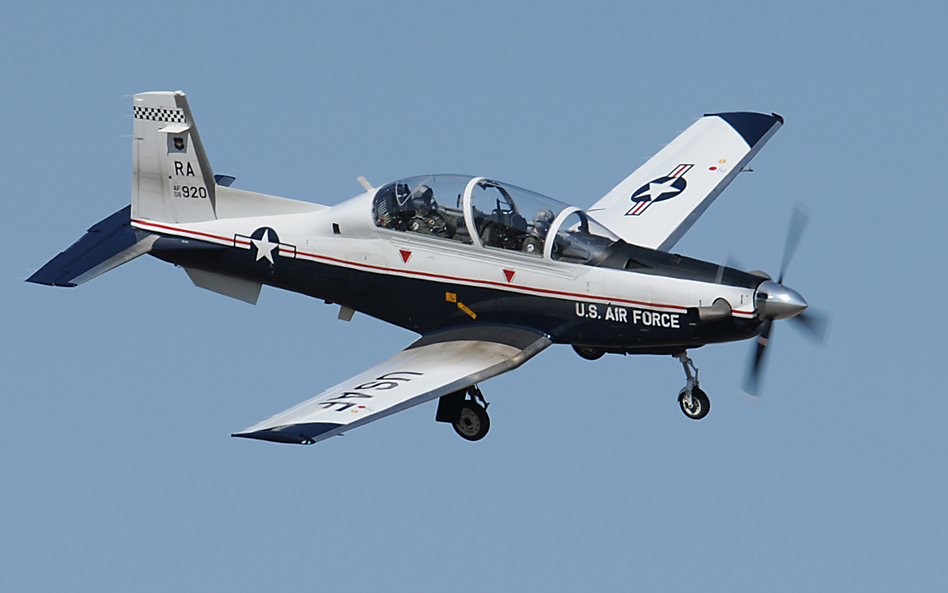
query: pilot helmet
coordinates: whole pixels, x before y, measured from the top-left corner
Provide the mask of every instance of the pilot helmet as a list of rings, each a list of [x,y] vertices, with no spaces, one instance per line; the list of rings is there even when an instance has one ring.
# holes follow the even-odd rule
[[[552,212],[547,209],[541,209],[536,212],[534,216],[534,228],[537,233],[544,236],[548,231],[552,222],[555,218]]]
[[[404,207],[411,197],[411,193],[408,185],[404,183],[395,183],[394,193],[397,205],[400,207]]]
[[[426,185],[422,184],[415,189],[411,195],[413,204],[416,211],[426,212],[434,209],[435,205],[432,189]]]

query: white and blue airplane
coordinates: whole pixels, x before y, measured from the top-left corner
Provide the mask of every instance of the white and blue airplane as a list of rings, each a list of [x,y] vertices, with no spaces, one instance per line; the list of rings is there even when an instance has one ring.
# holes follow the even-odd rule
[[[687,381],[678,398],[683,413],[694,420],[707,416],[711,402],[699,386],[697,369],[686,351],[708,344],[758,338],[746,391],[756,394],[759,371],[774,319],[795,318],[818,339],[826,333],[826,318],[808,313],[806,300],[782,281],[806,219],[796,211],[778,279],[668,252],[783,124],[781,116],[742,112],[706,114],[586,211],[498,180],[464,175],[425,175],[402,179],[376,188],[360,177],[366,192],[332,207],[232,188],[233,177],[213,173],[184,92],[146,92],[133,97],[134,130],[131,204],[91,227],[85,235],[31,276],[27,281],[54,286],[76,286],[146,253],[184,268],[195,285],[255,305],[263,284],[300,293],[340,305],[339,317],[348,321],[356,311],[419,333],[420,337],[394,357],[298,405],[233,435],[284,443],[311,444],[437,398],[436,421],[451,423],[462,438],[479,441],[489,431],[488,407],[477,384],[518,367],[553,344],[570,344],[581,357],[594,360],[606,353],[672,355],[682,363]]]

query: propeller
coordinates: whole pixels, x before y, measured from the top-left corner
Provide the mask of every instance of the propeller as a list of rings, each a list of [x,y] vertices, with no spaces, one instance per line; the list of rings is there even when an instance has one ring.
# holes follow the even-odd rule
[[[744,393],[755,397],[759,395],[759,388],[762,365],[769,340],[769,336],[773,324],[773,320],[767,320],[762,327],[761,332],[758,337],[750,367],[746,376],[743,388]]]
[[[808,211],[804,205],[798,202],[795,206],[792,216],[784,251],[777,283],[782,284],[789,264],[797,248],[810,216]]]
[[[792,319],[796,328],[804,334],[809,339],[821,345],[825,343],[827,337],[828,337],[831,319],[826,313],[810,309]]]
[[[803,205],[798,203],[793,211],[777,282],[765,281],[758,287],[756,304],[761,317],[765,319],[758,337],[743,388],[744,393],[755,397],[759,396],[761,379],[774,321],[778,319],[791,319],[807,338],[818,343],[824,343],[828,334],[830,319],[825,313],[809,310],[806,302],[799,294],[782,285],[788,267],[800,242],[801,237],[809,219],[809,213]]]

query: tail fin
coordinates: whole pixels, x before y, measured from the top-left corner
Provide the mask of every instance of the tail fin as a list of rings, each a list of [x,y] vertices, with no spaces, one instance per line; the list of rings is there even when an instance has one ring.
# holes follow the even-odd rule
[[[322,211],[326,206],[245,191],[228,187],[235,178],[221,175],[218,183],[207,158],[184,93],[179,91],[142,93],[134,96],[133,179],[131,204],[92,226],[80,240],[51,260],[29,278],[29,282],[57,286],[76,286],[153,250],[168,249],[173,240],[134,226],[134,221],[149,221],[161,223],[189,223],[215,220],[219,218],[257,216]],[[198,272],[188,270],[197,285],[248,301],[255,300],[251,289],[238,284],[222,284],[220,279],[209,276],[195,276]]]
[[[216,183],[184,93],[178,92],[148,92],[134,95],[133,172],[131,219],[176,223],[197,222],[216,219]]]
[[[76,286],[150,251],[159,236],[132,227],[132,219],[177,223],[216,220],[216,184],[184,94],[179,91],[142,93],[134,96],[133,179],[131,207],[127,206],[93,226],[80,240],[51,260],[29,278],[29,282],[58,286]]]

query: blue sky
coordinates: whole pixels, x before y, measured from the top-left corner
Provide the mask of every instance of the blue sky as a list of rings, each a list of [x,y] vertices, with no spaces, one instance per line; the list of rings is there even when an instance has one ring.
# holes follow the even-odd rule
[[[946,150],[945,3],[639,3],[330,3],[160,3],[22,3],[0,8],[3,137],[0,170],[3,174],[0,335],[0,568],[6,588],[19,591],[334,589],[366,591],[668,590],[672,591],[941,590],[948,586],[948,523],[943,363],[947,201],[940,181]],[[432,402],[310,448],[230,439],[229,435],[386,359],[413,340],[412,334],[358,314],[348,325],[322,302],[266,288],[256,308],[193,287],[182,270],[146,257],[75,289],[52,289],[21,281],[94,224],[129,202],[132,93],[185,90],[215,171],[237,176],[236,187],[333,205],[359,193],[359,174],[377,185],[404,176],[441,172],[487,175],[586,208],[703,113],[738,110],[781,113],[787,123],[674,250],[714,262],[730,254],[750,269],[778,270],[793,203],[803,201],[813,214],[786,281],[834,319],[827,346],[815,348],[786,323],[776,325],[762,399],[754,406],[737,397],[752,344],[710,346],[692,352],[714,409],[705,421],[689,422],[677,408],[682,369],[672,357],[607,357],[588,363],[563,346],[551,348],[517,371],[481,385],[491,405],[492,433],[473,445],[435,421]]]

